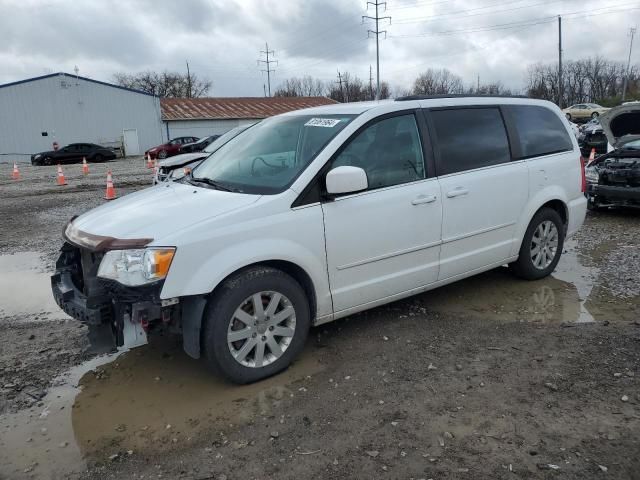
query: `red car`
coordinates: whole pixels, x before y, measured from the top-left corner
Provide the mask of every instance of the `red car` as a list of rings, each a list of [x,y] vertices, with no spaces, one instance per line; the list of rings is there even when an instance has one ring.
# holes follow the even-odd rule
[[[197,137],[188,136],[186,137],[178,137],[171,140],[165,144],[159,145],[150,149],[145,152],[145,156],[150,155],[152,159],[163,159],[180,153],[180,149],[182,145],[198,141]]]

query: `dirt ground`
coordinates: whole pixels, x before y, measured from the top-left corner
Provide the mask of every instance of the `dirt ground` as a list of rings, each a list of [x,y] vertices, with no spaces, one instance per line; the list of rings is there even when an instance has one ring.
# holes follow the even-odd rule
[[[640,211],[611,211],[589,214],[582,230],[568,243],[555,275],[536,282],[519,281],[504,267],[464,281],[313,329],[303,356],[285,373],[254,385],[235,387],[208,372],[202,363],[185,357],[174,338],[155,339],[151,344],[114,357],[90,358],[83,328],[57,311],[48,296],[48,276],[60,245],[60,231],[71,216],[103,203],[105,171],[111,167],[119,196],[149,184],[151,175],[139,159],[92,166],[89,178],[82,177],[80,166],[66,166],[68,187],[55,187],[55,167],[23,167],[21,181],[10,181],[10,166],[0,163],[0,289],[11,292],[0,294],[0,479],[41,478],[297,479],[304,478],[475,479],[487,478],[640,479]]]

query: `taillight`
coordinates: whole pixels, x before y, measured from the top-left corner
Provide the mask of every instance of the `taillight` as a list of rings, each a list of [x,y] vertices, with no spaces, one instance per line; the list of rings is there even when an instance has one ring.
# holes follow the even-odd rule
[[[586,184],[585,167],[585,163],[584,159],[581,155],[580,157],[580,161],[581,181],[581,192],[584,193],[586,192]]]

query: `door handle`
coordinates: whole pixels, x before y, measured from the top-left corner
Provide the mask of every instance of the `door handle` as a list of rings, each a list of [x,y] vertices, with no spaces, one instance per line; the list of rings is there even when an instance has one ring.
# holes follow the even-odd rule
[[[420,195],[411,201],[412,205],[417,205],[431,203],[435,202],[437,198],[435,195]]]
[[[456,187],[456,188],[446,193],[447,198],[453,198],[455,197],[467,195],[469,192],[469,190],[462,187]]]

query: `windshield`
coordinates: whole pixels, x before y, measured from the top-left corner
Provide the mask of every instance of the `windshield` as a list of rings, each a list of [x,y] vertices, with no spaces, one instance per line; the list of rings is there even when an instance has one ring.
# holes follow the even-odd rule
[[[268,118],[253,127],[250,131],[231,140],[212,154],[193,171],[193,181],[203,180],[216,184],[222,188],[244,193],[267,194],[279,193],[289,186],[329,141],[353,119],[356,115],[287,115]]]
[[[622,149],[628,150],[626,149],[633,150],[640,150],[640,140],[635,140],[624,144],[622,147]]]
[[[233,128],[217,138],[203,150],[204,152],[211,153],[217,150],[223,145],[243,131],[255,124],[249,124]]]

